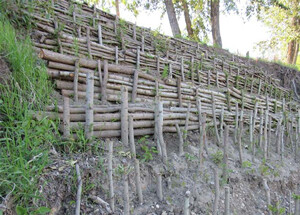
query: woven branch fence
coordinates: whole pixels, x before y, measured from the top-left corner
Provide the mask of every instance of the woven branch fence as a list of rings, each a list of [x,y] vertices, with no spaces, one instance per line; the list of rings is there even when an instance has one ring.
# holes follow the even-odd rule
[[[122,119],[122,100],[127,99],[122,97],[121,89],[125,87],[128,92],[129,114],[133,115],[135,128],[140,130],[135,135],[153,134],[155,126],[155,113],[157,101],[161,101],[163,105],[163,128],[165,132],[176,132],[176,124],[184,126],[186,130],[192,130],[199,129],[199,120],[203,113],[207,115],[207,122],[221,127],[226,124],[236,127],[237,119],[243,119],[245,123],[251,124],[252,119],[260,121],[260,112],[264,112],[273,119],[270,128],[273,129],[281,118],[285,117],[285,121],[292,123],[292,128],[297,127],[298,105],[292,98],[292,91],[281,86],[281,81],[267,72],[256,66],[249,61],[223,51],[219,53],[209,47],[203,46],[198,43],[175,38],[169,38],[149,29],[139,27],[133,24],[122,20],[88,5],[69,1],[55,1],[40,1],[34,8],[29,2],[20,10],[20,14],[30,17],[35,24],[33,31],[34,44],[40,57],[47,61],[49,75],[54,81],[57,88],[64,97],[69,97],[75,101],[75,105],[68,105],[68,112],[64,114],[64,106],[50,107],[44,114],[64,120],[64,116],[69,114],[70,122],[67,129],[79,128],[86,120],[87,105],[82,103],[82,99],[91,100],[91,95],[95,103],[89,112],[93,114],[93,125],[94,135],[98,137],[121,136]],[[92,79],[92,88],[87,88],[88,76]]]

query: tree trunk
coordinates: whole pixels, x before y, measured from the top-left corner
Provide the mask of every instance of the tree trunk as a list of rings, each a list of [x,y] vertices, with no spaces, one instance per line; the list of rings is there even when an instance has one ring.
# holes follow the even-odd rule
[[[290,64],[294,64],[292,65],[296,64],[296,62],[298,54],[299,49],[299,45],[296,40],[293,40],[288,43],[287,59],[287,63]]]
[[[213,42],[214,45],[220,47],[218,48],[222,48],[222,42],[220,32],[219,15],[219,0],[211,0],[211,26],[212,30]]]
[[[115,0],[116,14],[116,15],[119,19],[120,15],[119,2],[119,0]]]
[[[186,0],[181,0],[184,12],[185,21],[188,34],[189,38],[193,39],[191,38],[193,38],[194,34],[192,27],[191,20],[189,12],[189,10]]]
[[[295,39],[291,40],[288,44],[287,57],[287,63],[295,65],[296,63],[299,49],[299,45],[297,39],[293,38]],[[291,25],[295,28],[298,28],[300,21],[298,17],[293,17],[291,21],[292,21]]]
[[[172,31],[174,37],[178,35],[182,35],[181,34],[178,22],[176,16],[174,5],[172,1],[173,0],[164,0],[164,1],[166,8],[170,24]]]

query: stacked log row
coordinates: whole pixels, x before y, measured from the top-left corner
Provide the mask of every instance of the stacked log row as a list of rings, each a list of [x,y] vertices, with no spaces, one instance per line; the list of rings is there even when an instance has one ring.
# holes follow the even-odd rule
[[[195,130],[199,128],[198,119],[198,111],[196,102],[197,97],[201,103],[201,114],[206,114],[208,123],[212,121],[213,111],[220,118],[220,114],[223,113],[224,122],[229,125],[234,125],[235,119],[235,112],[239,112],[243,111],[243,117],[246,123],[250,124],[250,110],[267,109],[270,116],[274,119],[272,123],[276,123],[281,116],[282,111],[289,109],[296,112],[297,106],[292,103],[287,103],[263,96],[254,96],[243,92],[233,87],[229,88],[219,89],[204,89],[196,85],[193,85],[182,82],[178,83],[171,80],[160,80],[150,75],[140,72],[136,69],[129,68],[100,61],[82,59],[72,56],[65,55],[46,50],[41,50],[39,56],[48,61],[48,73],[55,80],[56,86],[61,92],[63,96],[73,98],[75,94],[80,100],[86,98],[86,87],[87,73],[94,73],[94,100],[103,103],[102,95],[106,95],[105,102],[111,103],[94,108],[94,134],[98,137],[103,137],[120,136],[121,132],[120,112],[121,106],[116,104],[121,103],[121,87],[126,86],[129,93],[129,102],[133,105],[129,109],[129,113],[132,113],[135,120],[133,128],[138,129],[136,135],[154,134],[154,105],[155,97],[160,96],[164,104],[164,121],[163,123],[165,132],[176,132],[176,123],[180,126],[185,126],[186,118],[186,114],[189,104],[191,104],[190,110],[191,114],[188,121],[187,130]],[[70,125],[71,129],[79,129],[83,127],[85,120],[85,108],[79,105],[70,107]],[[63,107],[58,106],[58,115],[54,113],[55,108],[49,108],[47,114],[51,117],[57,117],[63,120]],[[211,107],[214,102],[215,108]]]

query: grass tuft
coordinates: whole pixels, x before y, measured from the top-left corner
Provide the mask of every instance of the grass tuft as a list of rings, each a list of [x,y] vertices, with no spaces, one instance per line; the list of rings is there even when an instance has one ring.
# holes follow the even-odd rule
[[[45,118],[39,121],[34,120],[32,114],[32,110],[42,110],[44,106],[48,103],[52,90],[52,86],[48,78],[45,65],[36,56],[31,42],[29,37],[21,39],[18,37],[18,33],[4,15],[0,13],[0,54],[5,57],[10,67],[11,72],[6,84],[0,84],[0,170],[0,195],[1,197],[0,204],[3,199],[12,200],[14,206],[17,214],[42,214],[41,211],[48,211],[48,209],[39,205],[38,200],[42,197],[39,193],[38,181],[45,167],[49,162],[48,156],[49,146],[57,141],[57,124],[49,119]]]

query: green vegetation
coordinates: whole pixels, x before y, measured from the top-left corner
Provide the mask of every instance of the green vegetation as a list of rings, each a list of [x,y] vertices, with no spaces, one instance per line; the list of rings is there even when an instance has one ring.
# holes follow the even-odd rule
[[[144,162],[148,162],[152,160],[153,160],[153,155],[158,153],[157,149],[155,148],[157,147],[151,146],[150,147],[150,143],[147,138],[150,137],[148,135],[141,137],[138,141],[138,142],[140,145],[143,152],[142,156],[141,154],[142,160]]]
[[[13,200],[13,204],[17,205],[16,210],[18,214],[44,214],[50,211],[44,207],[32,206],[33,201],[40,198],[38,190],[38,179],[44,168],[49,162],[48,155],[49,147],[56,142],[57,124],[49,119],[45,118],[39,121],[34,120],[32,114],[32,110],[41,110],[49,100],[50,93],[52,92],[52,87],[48,79],[45,65],[35,56],[29,36],[22,40],[17,36],[17,32],[4,15],[0,12],[0,51],[1,55],[5,57],[10,66],[11,72],[6,84],[0,84],[0,123],[0,164],[1,168],[0,175],[0,196],[5,198],[8,194]],[[0,1],[0,11],[3,5]]]
[[[223,160],[223,152],[219,150],[217,151],[210,156],[212,156],[212,160],[216,165],[220,165]]]

